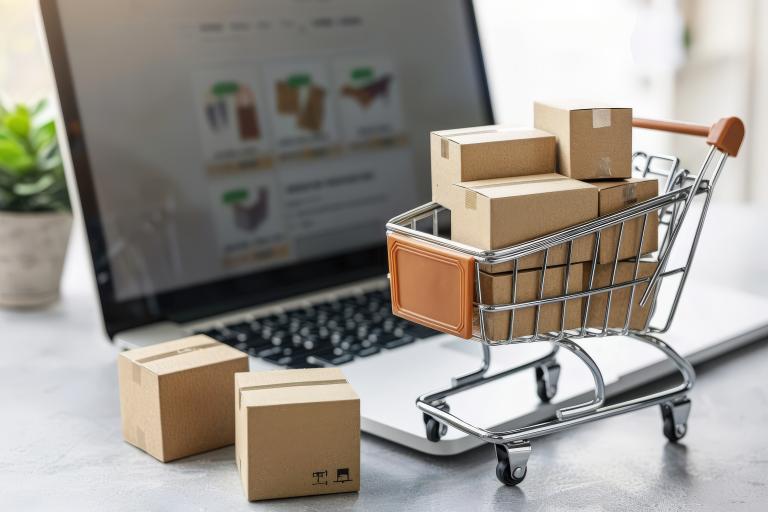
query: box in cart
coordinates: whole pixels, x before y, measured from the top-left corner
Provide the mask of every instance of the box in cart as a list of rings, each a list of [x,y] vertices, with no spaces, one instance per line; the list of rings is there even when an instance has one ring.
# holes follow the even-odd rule
[[[639,248],[639,255],[648,254],[658,249],[658,231],[659,221],[658,210],[648,214],[646,222],[641,218],[636,218],[625,223],[622,232],[619,225],[601,230],[599,253],[599,263],[609,263],[617,259],[622,260],[637,257]],[[615,180],[593,181],[589,183],[598,189],[599,197],[599,216],[601,217],[629,207],[635,204],[658,196],[658,183],[657,179],[631,178],[623,180]],[[621,244],[616,258],[620,232],[621,230]],[[639,247],[642,238],[642,247]]]
[[[633,293],[632,287],[619,288],[611,292],[607,328],[624,328],[631,302],[632,306],[629,328],[635,330],[643,330],[649,317],[653,300],[649,300],[644,307],[640,306],[639,302],[647,287],[647,282],[636,286]],[[605,324],[609,293],[604,292],[591,296],[589,302],[585,301],[585,307],[588,307],[587,318],[587,327],[602,329]],[[596,264],[595,273],[591,289],[610,286],[614,264]],[[635,280],[635,262],[629,261],[620,261],[616,266],[615,284],[626,283]],[[658,262],[645,262],[641,261],[638,266],[637,279],[650,277],[658,267]],[[589,275],[591,270],[588,266],[584,273],[585,288],[589,287]]]
[[[237,374],[235,378],[236,461],[242,484],[249,501],[299,496],[359,491],[360,485],[360,404],[358,396],[338,368],[319,368],[296,370],[280,370]]]
[[[118,360],[120,403],[123,435],[126,441],[164,462],[233,444],[235,439],[234,414],[232,408],[234,400],[233,386],[235,372],[248,371],[248,355],[204,335],[199,335],[120,353]]]
[[[454,189],[461,194],[463,200],[451,210],[451,238],[455,241],[486,250],[498,249],[528,241],[596,218],[598,213],[598,191],[592,185],[553,173],[537,175],[495,179],[453,184]],[[592,260],[594,247],[594,235],[575,240],[571,249],[571,263]],[[568,258],[568,244],[562,244],[549,250],[547,265],[564,265]],[[538,252],[519,259],[518,270],[542,267],[545,253]],[[482,264],[481,269],[492,274],[512,270],[512,263],[491,265]]]
[[[557,172],[575,179],[606,179],[631,177],[632,137],[632,109],[603,106],[582,102],[562,102],[552,103],[534,102],[534,126],[557,136]]]
[[[494,305],[526,302],[544,298],[551,298],[584,290],[584,264],[573,264],[569,266],[548,267],[544,273],[543,292],[540,297],[542,282],[542,270],[536,269],[522,271],[497,274],[480,273],[481,303]],[[543,305],[538,308],[538,332],[543,333],[565,329],[573,329],[581,326],[583,311],[583,300],[578,298]],[[503,340],[508,338],[512,313],[506,312],[485,313],[485,335],[490,340]],[[512,337],[528,336],[536,333],[537,313],[537,306],[531,306],[515,310]],[[476,309],[474,320],[474,333],[479,335],[479,314]]]
[[[492,125],[434,132],[430,133],[431,156],[432,200],[450,209],[457,195],[451,185],[455,183],[496,178],[550,173],[555,171],[555,136],[538,129]]]

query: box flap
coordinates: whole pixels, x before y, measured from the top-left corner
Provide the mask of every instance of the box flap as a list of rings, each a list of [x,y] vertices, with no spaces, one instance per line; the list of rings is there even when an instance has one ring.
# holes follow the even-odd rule
[[[500,141],[519,140],[536,138],[555,137],[552,134],[535,128],[498,125],[491,125],[487,126],[483,126],[433,132],[437,136],[448,139],[456,143],[464,145]]]
[[[260,372],[239,373],[235,375],[235,384],[238,391],[238,407],[244,407],[331,401],[359,400],[357,395],[347,381],[343,373],[337,368],[319,368],[313,369],[279,370]]]
[[[158,375],[177,372],[203,366],[248,357],[244,353],[205,335],[198,335],[123,352],[121,356],[137,364]]]
[[[459,183],[453,185],[476,193],[492,199],[496,198],[539,194],[567,190],[588,189],[593,188],[591,184],[572,179],[557,173],[493,179]]]
[[[569,111],[601,109],[624,109],[631,110],[631,107],[620,106],[608,104],[604,102],[591,101],[582,99],[562,99],[564,100],[544,101],[536,101],[535,103],[546,106]]]

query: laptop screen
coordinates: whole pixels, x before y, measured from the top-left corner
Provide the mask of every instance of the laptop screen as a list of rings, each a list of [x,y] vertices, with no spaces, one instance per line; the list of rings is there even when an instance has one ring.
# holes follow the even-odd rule
[[[258,276],[384,245],[385,220],[429,200],[428,131],[488,122],[488,105],[470,3],[457,0],[223,0],[133,0],[115,3],[92,0],[67,0],[56,5],[61,42],[48,34],[61,97],[65,92],[53,45],[65,45],[72,92],[91,180],[92,198],[103,239],[104,279],[109,281],[110,299],[119,303],[247,275]]]

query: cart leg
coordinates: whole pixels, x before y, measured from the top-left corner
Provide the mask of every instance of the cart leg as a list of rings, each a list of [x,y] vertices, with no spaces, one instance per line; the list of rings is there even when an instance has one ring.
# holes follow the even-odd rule
[[[537,387],[537,393],[542,402],[547,403],[551,401],[557,393],[559,377],[561,368],[559,364],[555,362],[550,362],[542,366],[536,367],[535,372]]]
[[[528,441],[503,444],[494,444],[497,457],[496,475],[499,481],[509,486],[513,486],[517,485],[523,481],[527,473],[527,464],[531,451],[531,446]]]
[[[687,432],[687,423],[690,412],[691,400],[686,397],[672,402],[665,402],[660,405],[663,422],[663,432],[669,441],[674,443],[683,438]]]
[[[447,426],[428,414],[424,413],[423,418],[425,424],[426,436],[429,441],[436,442],[440,441],[441,437],[447,433]],[[450,406],[444,401],[443,400],[430,404],[435,407],[446,412],[450,412]]]

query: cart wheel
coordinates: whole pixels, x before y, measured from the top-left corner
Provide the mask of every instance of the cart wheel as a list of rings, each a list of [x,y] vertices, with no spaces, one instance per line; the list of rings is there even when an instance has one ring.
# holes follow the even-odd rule
[[[436,442],[440,441],[441,437],[441,424],[435,419],[430,417],[426,421],[425,425],[426,429],[426,436],[428,440],[432,442]]]
[[[687,432],[687,420],[689,415],[691,403],[688,398],[676,403],[664,403],[660,405],[663,421],[663,432],[666,438],[671,442],[675,443],[684,437]]]
[[[513,472],[511,469],[509,460],[499,460],[496,467],[496,478],[502,483],[508,486],[514,486],[520,484],[524,479],[527,474],[527,467],[517,467]]]
[[[531,451],[531,444],[527,441],[510,443],[505,445],[499,444],[494,445],[497,458],[496,475],[499,481],[508,486],[514,486],[520,484],[524,479],[527,473],[527,464]]]
[[[548,404],[557,393],[560,370],[560,364],[552,364],[552,365],[541,367],[536,367],[535,370],[537,386],[537,394],[541,401]]]

